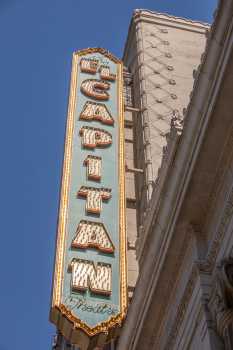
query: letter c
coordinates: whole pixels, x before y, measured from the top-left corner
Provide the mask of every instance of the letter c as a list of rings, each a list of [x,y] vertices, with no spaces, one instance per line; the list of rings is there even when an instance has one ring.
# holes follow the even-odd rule
[[[109,90],[110,86],[111,85],[107,82],[101,80],[93,79],[86,79],[88,80],[84,80],[81,85],[81,90],[83,94],[94,99],[99,100],[107,100],[109,99],[109,95],[107,91],[105,90]]]

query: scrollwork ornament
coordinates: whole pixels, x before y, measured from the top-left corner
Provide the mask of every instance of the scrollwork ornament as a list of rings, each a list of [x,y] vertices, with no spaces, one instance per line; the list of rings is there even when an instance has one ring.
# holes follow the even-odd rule
[[[171,122],[171,129],[176,131],[176,132],[179,137],[182,133],[183,129],[183,119],[177,110],[174,110],[172,115]]]
[[[229,350],[233,348],[233,258],[231,257],[221,261],[221,262],[217,267],[217,269],[214,280],[214,285],[211,297],[208,305],[214,322],[215,323],[217,332],[224,341],[226,350]]]

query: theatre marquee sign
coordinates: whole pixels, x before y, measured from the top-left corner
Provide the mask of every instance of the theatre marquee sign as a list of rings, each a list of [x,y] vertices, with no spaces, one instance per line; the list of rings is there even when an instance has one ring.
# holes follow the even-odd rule
[[[84,349],[91,344],[98,346],[116,336],[125,316],[127,303],[126,260],[124,167],[124,140],[122,80],[123,68],[121,62],[108,52],[102,49],[87,49],[74,53],[73,59],[67,125],[58,226],[51,313],[51,320],[68,340]]]

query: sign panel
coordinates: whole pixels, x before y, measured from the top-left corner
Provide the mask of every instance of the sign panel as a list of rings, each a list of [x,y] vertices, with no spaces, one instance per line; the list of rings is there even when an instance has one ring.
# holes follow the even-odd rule
[[[80,346],[89,339],[95,338],[95,345],[110,339],[121,325],[126,313],[127,300],[125,211],[124,166],[124,139],[122,63],[108,52],[102,49],[88,49],[74,53],[73,60],[65,148],[58,226],[51,315],[51,320],[69,341]]]

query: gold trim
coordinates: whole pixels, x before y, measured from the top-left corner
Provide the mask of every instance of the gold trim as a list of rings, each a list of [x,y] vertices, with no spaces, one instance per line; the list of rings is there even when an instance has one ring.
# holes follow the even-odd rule
[[[70,178],[71,158],[73,138],[74,124],[74,117],[76,98],[77,84],[77,80],[78,56],[74,54],[73,56],[70,88],[70,92],[68,108],[66,131],[64,157],[63,164],[62,181],[60,199],[59,214],[58,221],[57,238],[56,253],[54,274],[53,297],[52,301],[52,305],[56,305],[60,304],[61,296],[62,292],[63,270],[65,248],[66,222],[67,218],[68,200],[68,195]]]
[[[60,320],[61,316],[65,316],[71,323],[73,328],[77,328],[81,329],[90,336],[103,332],[108,332],[115,327],[120,327],[126,315],[127,303],[127,288],[126,243],[125,203],[125,182],[124,149],[124,117],[123,94],[123,63],[106,50],[99,48],[91,48],[78,51],[73,54],[71,79],[67,121],[65,144],[60,202],[57,235],[56,256],[55,261],[53,291],[51,314],[54,310],[58,310],[60,315],[58,318]],[[74,316],[61,302],[64,265],[66,246],[66,228],[68,209],[68,198],[70,186],[71,162],[74,126],[74,117],[76,105],[77,82],[78,70],[78,57],[94,52],[99,52],[107,57],[117,64],[118,80],[117,78],[118,90],[119,126],[119,217],[119,231],[120,249],[119,253],[120,279],[120,310],[119,314],[104,322],[100,323],[93,328],[91,328],[79,319]],[[58,320],[52,320],[57,325],[58,327]]]
[[[115,328],[113,327],[119,326],[120,327],[124,318],[123,314],[119,314],[115,316],[113,316],[108,320],[100,323],[94,327],[89,327],[86,323],[79,319],[69,310],[68,310],[66,306],[62,304],[59,305],[61,306],[56,306],[56,309],[60,312],[62,316],[67,318],[72,324],[72,328],[80,329],[84,331],[85,333],[91,337],[99,333],[104,333],[102,332],[108,333],[110,328]]]
[[[102,322],[93,328],[88,326],[86,323],[79,319],[69,310],[67,308],[65,305],[61,304],[60,306],[56,306],[56,309],[60,311],[60,313],[68,319],[72,324],[72,328],[80,329],[84,331],[85,333],[91,337],[99,333],[103,333],[104,332],[108,333],[109,329],[109,328],[116,327],[117,324],[120,327],[122,323],[123,317],[121,314],[116,315],[118,316],[113,316],[107,321]]]
[[[74,51],[74,55],[82,56],[85,55],[92,53],[100,53],[107,57],[115,63],[118,64],[122,64],[122,61],[120,60],[115,56],[107,50],[103,48],[88,48],[80,50],[79,50],[75,52]]]
[[[119,187],[119,202],[120,206],[119,217],[119,223],[120,245],[120,250],[119,254],[120,262],[121,288],[121,311],[123,315],[125,315],[127,306],[127,299],[128,301],[127,292],[127,277],[126,254],[126,227],[125,194],[125,160],[124,137],[124,114],[123,91],[123,63],[121,62],[118,67],[118,88],[119,110],[120,119],[119,122],[119,175],[120,180]]]

